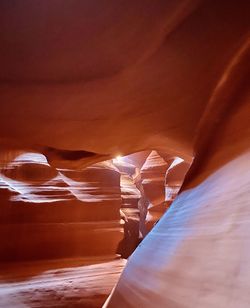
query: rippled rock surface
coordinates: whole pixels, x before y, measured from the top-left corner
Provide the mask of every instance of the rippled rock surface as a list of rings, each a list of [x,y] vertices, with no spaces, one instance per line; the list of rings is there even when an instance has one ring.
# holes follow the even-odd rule
[[[100,163],[79,171],[67,170],[58,170],[51,168],[42,155],[31,154],[13,162],[3,169],[1,176],[1,215],[0,220],[1,236],[0,259],[5,260],[13,260],[70,257],[74,256],[115,255],[118,244],[123,239],[123,232],[120,217],[120,210],[122,203],[120,187],[120,172],[110,163]]]

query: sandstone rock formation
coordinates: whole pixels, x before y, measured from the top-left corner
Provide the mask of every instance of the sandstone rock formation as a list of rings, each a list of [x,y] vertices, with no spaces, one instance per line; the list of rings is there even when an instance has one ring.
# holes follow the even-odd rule
[[[33,262],[24,262],[1,264],[0,289],[0,307],[81,307],[101,307],[117,281],[122,270],[126,262],[124,259],[108,259],[100,257],[67,259],[59,260],[45,260]]]
[[[2,169],[1,176],[2,183],[1,188],[1,217],[3,238],[11,228],[15,228],[17,232],[22,234],[21,242],[17,245],[18,237],[14,238],[10,244],[2,245],[1,259],[8,260],[8,256],[14,260],[49,258],[117,253],[126,258],[132,253],[137,246],[141,237],[145,235],[141,226],[145,224],[146,215],[155,217],[146,221],[151,227],[160,217],[166,209],[164,202],[158,204],[158,200],[153,199],[161,192],[160,198],[164,199],[164,169],[167,165],[163,159],[153,150],[146,160],[148,151],[126,157],[92,165],[82,170],[58,169],[51,167],[43,155],[36,153],[26,153],[18,156]],[[121,217],[123,221],[124,235],[122,232]],[[141,170],[137,167],[131,163],[140,166]],[[151,204],[149,210],[148,214],[148,204]],[[153,190],[158,191],[152,195]]]
[[[78,239],[77,223],[78,215],[72,214],[66,215],[70,203],[81,209],[86,196],[79,187],[67,188],[72,180],[64,173],[65,169],[81,172],[83,168],[119,155],[127,155],[135,152],[155,149],[183,159],[189,163],[194,159],[180,194],[163,217],[131,257],[107,305],[111,307],[183,307],[187,308],[236,307],[246,308],[250,306],[249,295],[250,267],[249,248],[249,163],[250,159],[249,102],[249,59],[250,49],[249,38],[250,2],[245,0],[231,1],[186,0],[104,1],[97,0],[53,1],[17,1],[1,0],[0,5],[0,65],[0,158],[5,166],[12,162],[18,153],[34,152],[44,154],[52,170],[45,166],[24,166],[15,171],[4,171],[1,181],[15,192],[3,190],[4,218],[1,227],[1,241],[9,259],[19,254],[23,245],[30,245],[26,238],[27,228],[45,225],[46,215],[41,215],[32,207],[31,216],[16,205],[24,203],[22,192],[27,202],[30,195],[35,196],[31,182],[41,173],[44,180],[53,181],[52,174],[57,170],[63,193],[68,196],[60,202],[65,210],[56,211],[51,225],[63,223],[58,238],[51,247],[67,237],[69,245],[73,233]],[[104,198],[95,191],[91,204],[86,205],[80,223],[88,228],[104,217],[93,218],[89,208]],[[119,210],[114,213],[115,228],[108,228],[117,235]],[[65,216],[73,229],[70,235],[63,222]],[[41,256],[44,252],[41,245],[30,249]],[[162,201],[162,192],[159,188],[159,198],[147,192],[152,200]],[[24,179],[17,192],[15,188],[16,179]],[[70,248],[80,251],[80,240]],[[31,237],[38,237],[44,230],[38,229]],[[12,253],[12,242],[21,248]],[[111,205],[118,209],[118,202],[115,197]],[[51,240],[52,228],[45,238]],[[9,194],[12,200],[20,200],[8,204]],[[26,227],[18,222],[23,219]],[[31,218],[38,222],[32,225]],[[106,195],[111,195],[104,189]]]
[[[169,207],[176,197],[179,191],[184,180],[185,176],[187,172],[190,167],[190,164],[178,158],[176,158],[170,166],[166,173],[165,180],[165,201],[167,202],[167,206]]]
[[[249,272],[245,267],[248,263],[249,222],[247,218],[249,214],[249,193],[250,177],[249,170],[250,155],[249,142],[250,134],[247,114],[250,112],[249,105],[242,104],[231,114],[229,122],[223,122],[219,128],[220,132],[209,146],[211,150],[208,156],[201,155],[196,156],[198,166],[193,164],[189,177],[181,193],[161,220],[148,235],[135,252],[129,262],[107,306],[115,308],[117,303],[122,307],[136,307],[143,303],[144,307],[166,307],[222,307],[236,307],[240,301],[241,307],[248,307],[250,303],[248,292],[249,284]],[[230,289],[233,283],[235,292]],[[199,154],[204,150],[199,148]],[[233,137],[233,144],[229,141]],[[238,131],[234,131],[237,125]]]
[[[136,166],[136,170],[134,175],[133,176],[133,180],[137,188],[140,192],[141,197],[140,198],[138,202],[138,206],[140,214],[139,228],[140,232],[140,240],[147,234],[147,230],[145,225],[145,221],[147,213],[147,209],[149,204],[149,201],[145,195],[144,189],[143,189],[141,173],[141,169],[151,151],[139,151],[141,152],[134,153],[123,157],[123,161],[126,161],[135,166]]]
[[[142,184],[146,198],[150,201],[147,210],[146,223],[146,227],[148,232],[160,218],[167,208],[165,201],[165,175],[169,165],[156,151],[152,151],[146,160],[144,164],[141,169]]]
[[[47,154],[52,165],[54,157],[51,151],[47,151],[48,147],[60,150],[76,151],[89,162],[97,155],[116,156],[119,152],[123,155],[147,149],[163,148],[167,152],[189,159],[193,154],[193,143],[199,121],[216,86],[238,49],[242,45],[248,31],[249,17],[249,1],[242,0],[236,5],[225,0],[217,2],[187,0],[183,1],[172,1],[142,2],[138,0],[122,5],[113,0],[107,5],[98,0],[93,2],[85,1],[66,2],[61,6],[47,0],[43,1],[38,5],[29,0],[29,10],[18,0],[12,7],[7,0],[2,0],[0,9],[1,31],[1,79],[0,93],[1,99],[0,128],[1,150],[34,149]],[[213,12],[217,12],[215,21]]]
[[[141,193],[137,188],[133,177],[136,172],[136,167],[133,165],[126,162],[123,159],[118,161],[114,160],[115,165],[121,173],[121,183],[120,181],[121,190],[122,204],[121,209],[122,217],[124,220],[124,239],[120,244],[118,250],[122,257],[128,258],[137,246],[139,242],[140,228],[140,216],[139,201],[141,197]]]
[[[249,142],[250,138],[249,120],[250,110],[250,99],[249,90],[244,82],[248,74],[245,69],[249,66],[249,48],[244,47],[239,52],[235,60],[226,72],[225,79],[221,80],[220,85],[216,90],[216,94],[211,100],[199,130],[199,135],[196,140],[196,155],[191,168],[187,176],[181,193],[173,203],[161,220],[148,235],[132,256],[117,285],[105,307],[115,307],[119,303],[120,307],[136,307],[142,305],[146,307],[183,307],[187,308],[198,307],[235,307],[239,305],[244,308],[249,306],[250,302],[248,291],[249,287],[249,254],[248,247],[250,226],[249,222],[250,152]],[[241,71],[240,81],[236,76]],[[228,112],[225,117],[225,108]]]
[[[18,260],[80,256],[109,255],[115,255],[118,244],[123,238],[122,226],[120,219],[121,196],[120,185],[120,172],[110,163],[100,163],[79,171],[65,170],[57,171],[50,167],[48,163],[32,161],[32,154],[28,155],[29,162],[20,161],[11,163],[2,173],[2,181],[5,185],[4,195],[1,189],[1,198],[6,201],[1,201],[1,209],[4,213],[1,217],[1,241],[0,254],[1,260]],[[6,188],[13,189],[14,193],[10,192]]]

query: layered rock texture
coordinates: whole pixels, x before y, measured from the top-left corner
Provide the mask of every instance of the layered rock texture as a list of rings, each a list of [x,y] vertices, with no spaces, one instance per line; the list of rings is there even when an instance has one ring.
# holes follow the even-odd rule
[[[249,239],[248,232],[250,228],[248,217],[249,217],[250,157],[249,141],[250,135],[248,115],[250,111],[250,105],[243,103],[235,107],[229,121],[224,121],[218,126],[219,132],[216,137],[212,133],[209,145],[210,151],[208,156],[203,153],[209,149],[200,147],[196,158],[180,194],[160,221],[147,236],[132,256],[120,279],[110,299],[105,307],[115,307],[119,303],[120,307],[135,307],[143,304],[143,307],[206,307],[236,307],[240,302],[240,307],[248,307],[250,303],[248,291],[249,287],[249,273],[248,269],[249,259]]]
[[[150,201],[147,210],[146,223],[146,227],[148,231],[152,228],[155,223],[159,220],[162,215],[166,210],[165,195],[165,175],[167,170],[169,166],[167,162],[155,151],[152,151],[146,160],[144,164],[141,169],[142,186],[146,197]]]
[[[12,260],[51,258],[96,255],[115,255],[118,244],[123,239],[122,224],[120,218],[120,210],[122,203],[120,187],[120,172],[109,162],[99,163],[78,171],[53,169],[46,161],[42,162],[43,157],[36,154],[24,155],[25,160],[16,160],[3,169],[1,175],[2,185],[5,189],[1,195],[1,212],[1,242],[0,255],[1,259]]]
[[[167,205],[169,207],[176,197],[181,187],[184,180],[185,176],[189,169],[190,168],[190,164],[186,162],[179,158],[175,158],[166,173],[165,180],[165,198]]]
[[[20,260],[57,258],[119,254],[127,259],[137,246],[139,242],[159,219],[168,206],[165,200],[165,188],[164,184],[166,171],[169,165],[156,151],[152,151],[128,156],[94,164],[82,170],[62,169],[56,169],[50,166],[44,155],[36,153],[27,153],[17,156],[14,160],[3,167],[1,173],[1,214],[0,218],[1,226],[1,237],[0,260]],[[166,177],[169,181],[167,189],[176,192],[176,187],[181,184],[184,177],[182,163],[169,169]],[[171,200],[175,197],[172,192]]]
[[[245,0],[231,1],[186,0],[104,1],[99,0],[51,1],[17,1],[1,0],[0,5],[0,159],[1,173],[0,212],[1,216],[0,245],[1,260],[27,260],[109,254],[115,256],[118,245],[123,238],[123,229],[132,223],[138,235],[138,209],[140,214],[139,237],[148,234],[131,256],[119,281],[106,305],[115,308],[145,307],[218,308],[249,308],[250,268],[249,244],[250,224],[249,201],[250,174],[249,121],[250,116],[249,73],[250,43],[249,38],[250,2]],[[115,166],[111,160],[118,155],[128,156],[125,161],[136,167],[133,175],[130,166]],[[180,174],[185,172],[192,161],[192,165],[177,197],[173,200],[181,184]],[[11,285],[0,294],[11,294]],[[34,153],[40,153],[44,159],[34,159]],[[24,158],[24,153],[32,153],[33,158]],[[178,156],[185,161],[175,161]],[[27,305],[20,300],[21,306]]]
[[[122,257],[126,258],[134,251],[137,246],[139,242],[140,228],[140,214],[139,203],[138,203],[141,198],[141,192],[137,188],[134,179],[137,170],[135,166],[126,162],[126,161],[122,159],[116,160],[115,158],[114,163],[115,165],[121,173],[121,183],[120,181],[121,189],[121,195],[122,199],[121,214],[122,218],[124,221],[124,239],[120,244],[118,250]]]
[[[141,168],[141,177],[143,190],[146,200],[145,204],[147,215],[146,213],[145,222],[146,230],[150,231],[169,207],[175,198],[182,184],[190,165],[189,163],[182,161],[184,160],[161,152],[152,151]]]

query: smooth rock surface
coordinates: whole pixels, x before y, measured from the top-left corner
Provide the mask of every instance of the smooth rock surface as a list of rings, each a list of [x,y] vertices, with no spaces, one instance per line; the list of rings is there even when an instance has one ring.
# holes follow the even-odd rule
[[[246,0],[231,1],[187,0],[159,0],[109,1],[93,0],[17,1],[1,0],[0,5],[0,102],[0,166],[4,168],[22,153],[42,153],[53,170],[81,170],[100,161],[111,159],[118,155],[128,155],[138,151],[156,150],[160,156],[162,151],[174,157],[180,157],[189,163],[195,158],[179,195],[168,211],[130,258],[120,281],[109,302],[110,307],[133,307],[224,308],[249,308],[249,259],[249,146],[249,79],[249,38],[250,2]],[[36,195],[29,180],[41,174],[51,182],[51,171],[45,166],[26,165],[17,171],[8,173],[8,190],[4,189],[0,201],[5,206],[0,211],[8,222],[13,205],[8,202],[10,193],[12,199]],[[20,234],[26,241],[27,233],[15,228],[18,223],[12,223],[1,241],[6,252],[16,239],[15,247],[19,244],[15,234]],[[82,202],[86,197],[81,188],[74,184],[68,198]],[[65,183],[61,187],[60,196],[64,196],[72,180],[64,174]],[[110,197],[107,189],[93,189],[94,193],[90,200],[100,200],[96,196],[104,191]],[[19,187],[20,192],[10,187],[15,179],[24,179]],[[37,199],[45,199],[40,190]],[[27,216],[12,215],[18,220]],[[16,254],[10,253],[7,258],[12,258]],[[66,233],[69,240],[73,234]],[[80,240],[75,247],[79,250]]]
[[[249,49],[247,44],[239,53],[218,90],[217,94],[208,110],[200,131],[200,135],[197,139],[197,153],[189,173],[186,178],[182,191],[160,221],[147,236],[131,257],[113,293],[104,307],[139,307],[183,307],[187,308],[200,307],[206,308],[217,307],[240,307],[247,308],[250,304],[249,290],[250,286],[250,253],[249,249],[250,239],[249,235],[250,227],[249,213],[250,187],[250,129],[249,125],[250,103],[250,96],[249,89],[244,82],[238,93],[235,88],[233,93],[228,93],[229,86],[235,79],[235,74],[240,69],[249,68]],[[225,110],[218,111],[217,98],[221,104],[221,97],[227,98],[227,114],[225,118]],[[211,120],[216,116],[219,121],[211,127]],[[205,137],[204,128],[208,130]]]
[[[139,201],[141,198],[141,192],[137,188],[134,178],[137,171],[135,166],[123,160],[113,162],[121,173],[121,178],[120,182],[122,203],[121,210],[122,217],[124,220],[124,238],[120,244],[118,250],[122,257],[128,258],[137,246],[139,242],[140,230],[140,223],[141,215],[139,207]]]
[[[53,260],[17,263],[1,264],[0,281],[0,307],[3,308],[9,307],[13,308],[28,307],[34,308],[55,307],[76,307],[97,308],[101,307],[117,280],[126,262],[122,259],[102,258],[88,258]]]
[[[142,184],[145,195],[145,197],[149,200],[149,204],[147,210],[147,215],[145,220],[146,222],[146,227],[149,232],[154,225],[160,218],[167,208],[165,201],[165,178],[166,172],[170,165],[155,151],[152,151],[146,160],[144,164],[141,169]]]

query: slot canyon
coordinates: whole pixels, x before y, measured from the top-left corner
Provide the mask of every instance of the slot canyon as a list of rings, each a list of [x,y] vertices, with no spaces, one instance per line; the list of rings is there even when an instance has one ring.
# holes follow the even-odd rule
[[[250,2],[246,0],[231,1],[191,0],[71,0],[25,0],[1,0],[0,5],[0,284],[0,307],[21,308],[29,307],[144,308],[250,308],[250,86]]]

